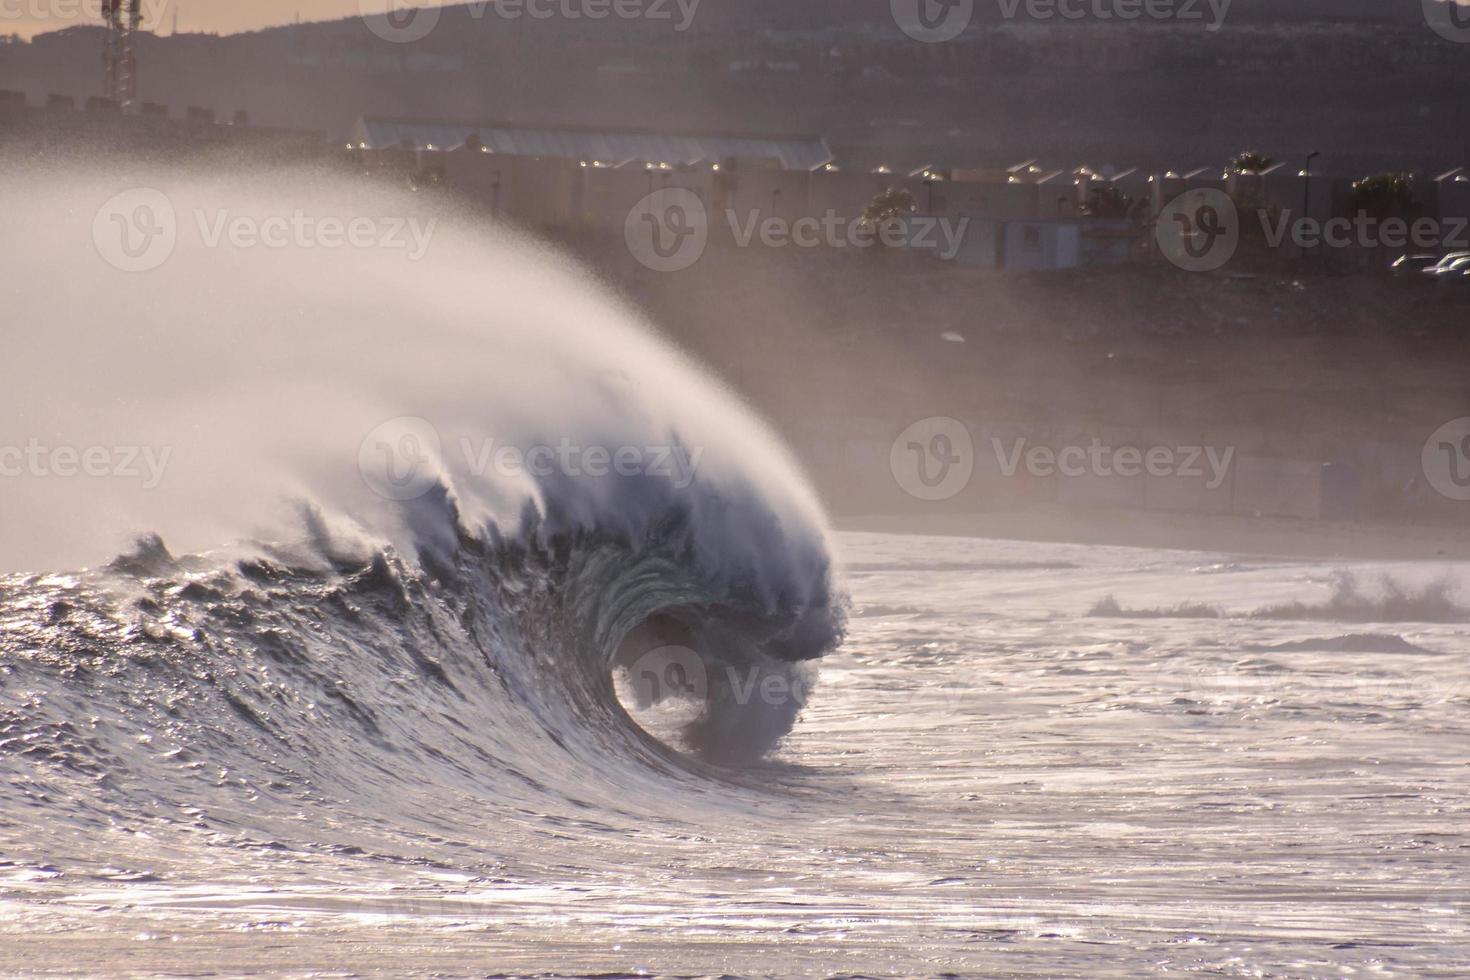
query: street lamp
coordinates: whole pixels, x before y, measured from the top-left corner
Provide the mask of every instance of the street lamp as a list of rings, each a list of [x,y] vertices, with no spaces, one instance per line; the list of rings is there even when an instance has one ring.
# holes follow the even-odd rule
[[[1305,177],[1304,185],[1303,216],[1305,218],[1310,216],[1310,194],[1312,161],[1321,155],[1319,151],[1313,151],[1306,157],[1306,165],[1302,175]]]
[[[1313,160],[1321,155],[1319,151],[1313,151],[1308,154],[1304,171],[1304,193],[1302,218],[1304,220],[1310,217],[1311,168]]]

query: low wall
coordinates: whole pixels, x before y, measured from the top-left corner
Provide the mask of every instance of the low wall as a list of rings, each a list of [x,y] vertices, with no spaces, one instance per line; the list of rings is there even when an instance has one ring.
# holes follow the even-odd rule
[[[1367,440],[1348,453],[1304,452],[1297,455],[1261,451],[1267,445],[1307,447],[1311,438],[1242,427],[1199,429],[963,422],[971,437],[971,477],[953,496],[940,501],[923,501],[907,493],[893,467],[890,450],[904,425],[870,420],[833,420],[792,440],[798,456],[835,508],[852,512],[963,511],[1006,511],[1047,504],[1080,509],[1122,509],[1188,514],[1337,521],[1432,523],[1464,520],[1464,505],[1442,497],[1426,486],[1420,460],[1421,446],[1409,441]],[[1111,454],[1101,473],[1084,454],[1095,442]],[[1050,452],[1040,470],[1031,465],[1027,453],[1040,448]],[[1158,450],[1166,472],[1149,472],[1149,450]],[[1124,468],[1113,462],[1117,449],[1135,449]],[[1067,473],[1058,462],[1059,452],[1072,446]]]

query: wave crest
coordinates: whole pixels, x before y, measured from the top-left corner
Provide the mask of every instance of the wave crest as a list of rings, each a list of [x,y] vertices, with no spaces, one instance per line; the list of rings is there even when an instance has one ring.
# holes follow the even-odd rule
[[[225,254],[180,232],[173,256],[151,273],[74,275],[98,258],[76,200],[106,201],[118,188],[110,177],[81,171],[0,181],[0,246],[18,258],[16,316],[33,326],[13,351],[18,382],[0,395],[0,443],[33,439],[26,419],[47,418],[47,439],[70,445],[149,445],[169,449],[167,473],[149,489],[121,481],[20,482],[0,533],[0,556],[18,572],[93,565],[86,573],[0,578],[0,664],[49,697],[16,709],[4,720],[57,762],[40,794],[91,819],[135,805],[220,803],[280,816],[322,792],[401,811],[404,783],[436,782],[540,808],[547,793],[571,800],[598,790],[616,802],[651,778],[702,772],[639,729],[616,696],[616,677],[641,639],[674,629],[705,666],[709,695],[682,744],[715,762],[746,762],[767,752],[791,727],[807,690],[778,703],[739,694],[774,677],[794,685],[841,638],[846,607],[833,581],[825,515],[785,449],[738,401],[650,332],[632,312],[574,267],[530,242],[440,213],[432,248],[412,267],[399,255],[290,249]],[[208,210],[255,217],[294,210],[373,215],[433,211],[422,199],[309,174],[239,173],[230,182],[137,167],[129,177],[163,193],[181,216]],[[619,450],[685,452],[683,467],[617,466]],[[577,464],[532,465],[531,451],[579,449]],[[86,773],[105,755],[108,786],[100,794]],[[109,564],[122,538],[149,535]],[[67,719],[93,717],[85,733]]]

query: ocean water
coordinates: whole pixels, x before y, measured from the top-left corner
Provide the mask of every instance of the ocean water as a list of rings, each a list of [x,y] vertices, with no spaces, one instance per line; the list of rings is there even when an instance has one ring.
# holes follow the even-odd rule
[[[0,253],[7,257],[6,383],[0,393],[0,917],[0,974],[157,975],[1125,975],[1164,971],[1253,976],[1460,975],[1469,961],[1470,625],[1464,566],[1307,563],[1179,552],[833,533],[796,460],[755,416],[581,269],[531,241],[456,214],[453,205],[325,174],[146,167],[15,173],[0,165]],[[437,222],[416,258],[390,247],[247,246],[209,230],[396,218]]]
[[[532,677],[532,650],[486,656],[418,590],[431,587],[400,563],[298,577],[159,564],[74,576],[10,578],[2,590],[0,750],[7,800],[0,826],[0,943],[6,971],[230,973],[267,969],[328,976],[364,973],[579,975],[1132,975],[1160,971],[1233,976],[1458,975],[1470,959],[1470,778],[1470,624],[1429,598],[1416,621],[1375,622],[1386,578],[1412,597],[1465,567],[1260,561],[1196,553],[845,533],[836,541],[852,603],[846,643],[823,660],[793,729],[760,763],[716,766],[653,746],[626,715],[588,707],[558,681]],[[1206,619],[1167,613],[1182,602],[1217,606]],[[1109,594],[1126,614],[1088,615]],[[433,650],[407,639],[436,630]]]

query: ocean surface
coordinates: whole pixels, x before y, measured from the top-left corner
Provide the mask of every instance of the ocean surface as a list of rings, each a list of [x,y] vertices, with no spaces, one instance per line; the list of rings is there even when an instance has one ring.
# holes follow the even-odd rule
[[[1463,976],[1470,959],[1470,620],[1450,587],[1468,580],[1466,565],[1299,562],[1122,548],[847,533],[835,537],[835,592],[849,596],[841,648],[789,671],[708,654],[705,637],[642,626],[594,658],[577,652],[612,628],[569,617],[589,582],[600,611],[669,609],[666,573],[632,559],[603,563],[597,548],[554,558],[467,544],[431,572],[388,551],[359,564],[304,568],[277,555],[174,557],[155,541],[94,572],[0,579],[0,972],[191,976],[246,973],[583,976],[962,975]]]
[[[1463,975],[1470,960],[1470,623],[1467,566],[1260,561],[1211,554],[834,533],[798,462],[758,417],[576,262],[435,197],[315,172],[155,165],[0,164],[0,253],[7,257],[5,380],[0,400],[0,974],[418,976],[1117,975],[1163,972],[1261,976]],[[249,247],[210,228],[304,228],[362,219],[385,233],[360,247]],[[423,233],[414,252],[392,233],[407,218]]]

